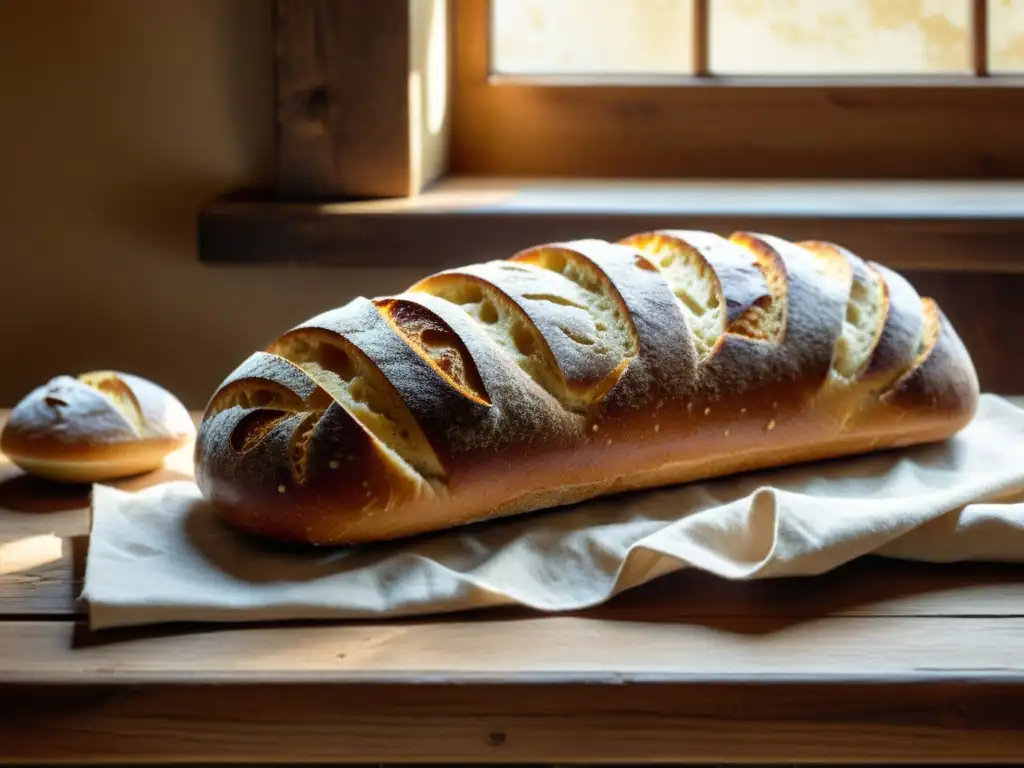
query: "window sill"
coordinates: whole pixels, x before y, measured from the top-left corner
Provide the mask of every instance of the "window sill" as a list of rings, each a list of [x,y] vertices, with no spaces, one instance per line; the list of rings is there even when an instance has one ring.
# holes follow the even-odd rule
[[[840,181],[772,182],[525,180],[450,177],[413,198],[335,203],[277,200],[267,193],[236,193],[210,203],[200,212],[198,226],[199,257],[203,262],[240,264],[297,263],[358,267],[375,266],[438,269],[507,256],[521,248],[544,242],[589,237],[616,239],[638,231],[659,228],[704,229],[724,234],[741,229],[765,232],[792,239],[820,238],[837,241],[864,257],[901,270],[1024,273],[1024,181],[967,182]]]

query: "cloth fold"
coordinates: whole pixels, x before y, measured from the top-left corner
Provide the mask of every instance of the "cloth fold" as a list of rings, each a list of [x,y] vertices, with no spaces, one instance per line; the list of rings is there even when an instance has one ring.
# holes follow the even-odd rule
[[[383,618],[440,613],[516,604],[544,611],[569,611],[595,606],[622,592],[683,568],[697,568],[733,580],[819,575],[867,554],[930,562],[974,560],[1024,563],[1024,410],[987,393],[972,424],[944,443],[773,470],[612,497],[386,544],[330,549],[272,545],[245,537],[219,521],[192,481],[168,482],[132,493],[97,484],[93,490],[92,525],[83,592],[93,629],[179,621],[235,622],[269,620]]]

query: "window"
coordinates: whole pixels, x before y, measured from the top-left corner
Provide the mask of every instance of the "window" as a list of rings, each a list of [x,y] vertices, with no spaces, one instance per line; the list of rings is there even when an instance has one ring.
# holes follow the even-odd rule
[[[697,73],[739,76],[789,75],[819,77],[841,75],[927,75],[983,73],[1011,73],[1024,71],[1024,5],[1016,0],[987,0],[979,5],[968,0],[711,0],[703,3],[696,0],[490,0],[491,71],[500,75],[649,75],[688,76]],[[983,49],[974,57],[976,25]]]
[[[1014,123],[1024,117],[1020,75],[1024,73],[1024,0],[531,0],[458,0],[454,57],[456,89],[452,128],[452,169],[459,173],[644,178],[968,178],[1017,177],[1024,171],[1024,156]]]
[[[200,257],[217,262],[300,261],[434,269],[501,256],[538,242],[584,236],[615,238],[647,227],[677,226],[714,230],[757,229],[787,237],[832,239],[897,269],[1015,272],[1024,269],[1024,184],[1024,0],[338,0],[274,0],[278,180],[273,190],[228,195],[200,212]]]

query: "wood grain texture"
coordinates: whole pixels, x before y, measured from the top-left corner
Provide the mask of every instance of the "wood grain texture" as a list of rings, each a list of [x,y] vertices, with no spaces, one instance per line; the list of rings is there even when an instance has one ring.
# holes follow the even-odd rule
[[[1024,658],[1019,647],[1024,618],[860,616],[682,618],[663,621],[557,615],[490,619],[465,616],[431,620],[247,626],[184,626],[92,632],[70,622],[0,621],[0,679],[9,684],[60,684],[76,680],[143,685],[158,682],[374,684],[481,683],[511,685],[531,683],[760,683],[786,681],[808,684],[986,679],[1024,682]],[[971,631],[970,642],[963,642],[962,631]]]
[[[21,618],[62,617],[85,617],[85,606],[78,603],[84,571],[87,541],[85,537],[53,537],[56,541],[48,541],[50,533],[12,540],[18,545],[8,542],[4,560],[10,558],[14,562],[1,568],[0,577],[0,619],[9,620]],[[23,555],[15,561],[15,553],[20,549]]]
[[[10,714],[0,721],[0,736],[10,759],[69,761],[222,761],[259,763],[346,762],[610,762],[635,763],[714,762],[800,762],[1013,761],[1024,755],[1024,724],[1019,683],[979,684],[804,686],[783,684],[650,686],[612,685],[443,686],[426,683],[420,686],[373,686],[290,685],[274,687],[272,694],[254,685],[161,685],[134,687],[111,685],[84,688],[0,687],[0,703]]]
[[[275,121],[278,165],[277,193],[290,198],[333,198],[394,197],[414,194],[441,169],[436,161],[443,154],[439,127],[432,133],[424,126],[424,100],[430,96],[424,67],[433,0],[274,0],[276,111]]]
[[[972,78],[900,82],[882,79],[853,82],[702,77],[608,84],[582,78],[515,79],[490,77],[487,56],[487,0],[455,0],[451,173],[635,178],[652,177],[767,178],[1007,178],[1024,176],[1024,144],[1019,139],[1019,126],[1024,119],[1024,92],[1018,79]]]

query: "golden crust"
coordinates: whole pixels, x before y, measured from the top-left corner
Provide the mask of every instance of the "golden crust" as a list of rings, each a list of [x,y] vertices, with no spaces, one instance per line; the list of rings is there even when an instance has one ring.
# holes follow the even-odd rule
[[[169,454],[185,446],[196,432],[190,415],[178,399],[155,383],[134,375],[115,371],[92,371],[76,377],[61,375],[32,390],[13,409],[0,437],[0,450],[29,474],[56,481],[77,482],[94,482],[137,474],[158,468]]]
[[[764,234],[736,233],[727,239],[706,233],[668,232],[644,233],[615,244],[592,240],[548,244],[516,253],[506,262],[492,262],[427,277],[399,296],[355,300],[292,329],[234,370],[211,400],[196,445],[196,481],[230,523],[257,535],[326,545],[380,541],[573,502],[594,496],[949,437],[969,421],[978,403],[978,383],[969,355],[941,311],[896,274],[831,244],[797,244]],[[314,350],[328,332],[343,358]],[[665,248],[691,261],[663,269]],[[702,328],[712,346],[695,339],[696,325],[710,318]]]

